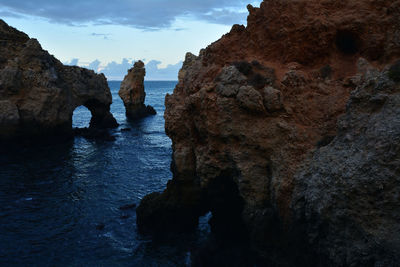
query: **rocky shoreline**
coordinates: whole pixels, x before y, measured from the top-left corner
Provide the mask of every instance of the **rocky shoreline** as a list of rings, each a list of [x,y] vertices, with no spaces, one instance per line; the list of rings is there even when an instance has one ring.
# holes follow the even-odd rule
[[[258,9],[248,4],[248,26],[234,25],[229,33],[200,52],[199,57],[188,52],[179,75],[179,81],[172,95],[165,96],[165,129],[172,142],[173,151],[171,168],[172,178],[163,192],[155,192],[144,197],[136,209],[138,230],[156,238],[171,233],[191,232],[198,226],[199,218],[211,212],[211,236],[193,256],[193,266],[247,265],[288,266],[400,266],[400,1],[284,0],[264,0]],[[107,129],[119,127],[110,111],[112,97],[105,76],[83,68],[64,65],[42,48],[38,41],[0,21],[0,141],[68,138],[74,135],[109,141],[116,139]],[[156,114],[154,108],[145,105],[144,77],[146,73],[143,62],[137,61],[125,77],[118,92],[125,105],[127,119],[133,120]],[[92,114],[89,128],[72,129],[72,112],[83,104]],[[137,205],[120,206],[120,210],[133,210]],[[106,226],[100,223],[97,230],[103,230]]]

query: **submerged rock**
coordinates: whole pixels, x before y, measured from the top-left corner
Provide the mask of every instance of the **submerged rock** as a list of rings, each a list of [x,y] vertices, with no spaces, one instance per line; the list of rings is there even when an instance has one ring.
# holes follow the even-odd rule
[[[90,128],[110,128],[119,126],[110,112],[110,106],[112,102],[111,94],[105,76],[83,68],[72,66],[65,66],[41,47],[37,39],[31,39],[25,34],[7,25],[4,21],[0,20],[0,140],[17,138],[70,135],[72,130],[72,115],[76,107],[83,105],[91,111],[92,117],[90,124]]]
[[[399,30],[400,1],[308,1],[264,0],[259,9],[248,5],[249,13],[247,27],[235,25],[230,32],[200,52],[198,57],[188,54],[179,75],[179,81],[172,95],[166,95],[166,132],[172,140],[173,156],[172,164],[173,180],[164,192],[145,197],[138,208],[137,224],[152,228],[179,229],[179,223],[196,227],[196,218],[209,211],[213,213],[212,226],[213,232],[234,233],[241,229],[248,236],[252,248],[271,266],[356,266],[361,265],[394,266],[400,262],[394,251],[399,251],[400,231],[396,223],[400,214],[400,202],[396,201],[399,187],[398,152],[398,101],[397,61],[400,57],[400,34]],[[188,200],[184,195],[196,191],[195,198]]]
[[[126,111],[126,116],[130,119],[137,119],[145,117],[151,115],[155,115],[156,113],[155,109],[151,106],[146,106],[144,103],[146,94],[144,88],[144,83],[145,69],[143,61],[138,61],[134,63],[134,67],[128,70],[128,74],[124,78],[119,91],[119,95],[123,101]]]
[[[163,194],[156,192],[145,196],[136,210],[138,227],[140,232],[152,232],[156,234],[161,234],[166,233],[169,231],[191,231],[198,223],[198,218],[201,214],[199,204],[200,192],[197,187],[189,182],[180,183],[177,181],[172,181],[168,183],[169,192]]]

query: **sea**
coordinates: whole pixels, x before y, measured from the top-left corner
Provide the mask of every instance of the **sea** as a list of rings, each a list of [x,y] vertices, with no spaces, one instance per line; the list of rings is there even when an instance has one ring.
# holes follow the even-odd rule
[[[135,122],[127,122],[124,106],[118,95],[120,82],[110,80],[109,84],[113,98],[111,111],[121,126],[111,132],[116,137],[116,141],[89,140],[82,137],[76,137],[72,140],[57,144],[23,145],[1,150],[0,157],[0,266],[190,266],[192,253],[209,233],[208,219],[204,218],[200,221],[199,228],[194,233],[176,234],[164,239],[156,240],[150,236],[141,235],[137,230],[134,204],[138,205],[141,199],[147,194],[164,189],[168,180],[172,178],[170,168],[172,148],[170,139],[166,136],[164,128],[164,101],[166,93],[172,93],[177,82],[165,81],[145,81],[146,104],[152,105],[158,114]],[[85,107],[78,107],[73,114],[73,127],[88,127],[91,115]],[[120,131],[127,128],[131,131]]]

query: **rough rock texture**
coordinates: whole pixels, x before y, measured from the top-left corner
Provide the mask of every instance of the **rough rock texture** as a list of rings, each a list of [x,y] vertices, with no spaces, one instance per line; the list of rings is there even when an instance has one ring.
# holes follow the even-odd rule
[[[111,94],[106,79],[103,74],[98,75],[92,71],[78,67],[66,66],[42,49],[37,39],[31,39],[25,34],[7,25],[4,21],[0,20],[0,139],[60,134],[69,134],[72,130],[72,115],[76,107],[84,105],[92,112],[91,127],[105,128],[118,126],[109,110],[112,102]]]
[[[161,195],[152,195],[144,199],[141,205],[158,209],[138,213],[138,225],[143,225],[147,218],[160,218],[160,211],[168,209],[179,215],[180,223],[195,226],[196,218],[208,211],[213,212],[212,226],[214,230],[230,230],[233,235],[243,230],[250,237],[251,243],[270,264],[281,265],[299,263],[322,266],[394,262],[386,256],[395,248],[400,234],[395,226],[377,234],[368,244],[382,238],[378,243],[389,253],[365,256],[373,250],[372,246],[358,244],[360,237],[349,227],[338,217],[346,202],[335,196],[340,193],[345,199],[352,196],[352,208],[345,211],[358,214],[352,222],[369,221],[369,216],[375,216],[374,231],[381,231],[376,221],[386,221],[389,225],[399,213],[399,204],[393,201],[397,191],[383,195],[380,203],[372,201],[379,196],[367,197],[368,193],[376,193],[376,182],[371,182],[388,172],[395,174],[386,183],[397,187],[395,157],[387,165],[381,152],[370,151],[380,140],[375,140],[363,149],[366,156],[376,157],[369,162],[380,174],[366,168],[359,151],[346,151],[344,144],[337,146],[336,161],[328,156],[317,160],[318,156],[337,135],[337,119],[345,113],[351,90],[365,88],[364,82],[367,76],[379,83],[381,74],[371,69],[391,69],[385,72],[393,80],[384,87],[395,92],[399,88],[393,86],[398,68],[393,62],[400,57],[400,1],[378,1],[366,0],[354,1],[264,0],[259,8],[249,7],[248,27],[234,25],[230,33],[200,52],[198,57],[188,53],[179,76],[179,82],[172,95],[166,97],[166,131],[173,141],[172,181]],[[354,144],[354,149],[369,140],[364,130],[376,127],[375,122],[367,119],[368,109],[364,113],[365,118],[357,123],[360,144]],[[386,135],[382,150],[398,156],[399,151],[389,151],[397,139],[389,139],[399,134],[399,129],[392,125],[387,125],[393,132]],[[169,228],[168,217],[163,214],[163,220],[155,220],[151,226],[159,230]],[[371,94],[372,101],[382,102],[386,98],[374,90]],[[317,157],[310,167],[303,167],[308,156],[315,152]],[[382,124],[390,124],[396,117],[394,111]],[[341,176],[356,181],[341,186]],[[302,168],[314,169],[323,174],[314,176]],[[197,196],[171,192],[171,184],[176,192],[197,192]],[[385,208],[382,218],[372,211]],[[346,154],[358,153],[356,158],[339,157]],[[314,194],[324,199],[325,204],[313,199]],[[351,176],[358,171],[369,177],[364,184],[361,173]],[[358,109],[352,96],[349,106]],[[311,184],[301,184],[312,175]],[[332,220],[324,220],[325,214],[333,216]],[[325,174],[326,183],[318,184]],[[391,228],[393,237],[386,238]],[[333,236],[336,230],[345,233]],[[392,93],[384,92],[389,100]],[[326,209],[321,216],[319,208]],[[337,186],[330,194],[330,187]],[[367,228],[359,224],[358,229]]]
[[[335,139],[329,144],[316,150],[300,170],[295,178],[298,183],[295,189],[292,207],[295,213],[295,220],[307,222],[305,234],[305,238],[313,249],[326,258],[330,259],[334,266],[368,266],[372,264],[376,266],[398,266],[400,262],[400,151],[400,84],[390,80],[387,70],[381,73],[369,67],[356,89],[351,94],[346,113],[338,122],[338,133]]]
[[[128,70],[128,74],[125,76],[123,81],[120,87],[119,95],[123,101],[126,109],[126,116],[130,119],[137,119],[145,117],[149,115],[155,115],[156,113],[155,109],[151,105],[146,106],[144,103],[146,94],[144,88],[145,67],[143,61],[138,61],[134,63],[134,67]]]

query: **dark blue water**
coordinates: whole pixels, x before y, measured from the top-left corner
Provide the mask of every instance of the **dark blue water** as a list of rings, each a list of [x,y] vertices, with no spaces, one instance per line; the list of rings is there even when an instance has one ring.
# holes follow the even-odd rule
[[[159,114],[133,123],[126,122],[124,106],[118,95],[119,82],[109,82],[113,97],[112,113],[121,125],[119,129],[113,130],[116,140],[112,142],[89,140],[79,137],[64,144],[9,148],[8,151],[1,150],[0,159],[0,266],[184,266],[190,264],[190,253],[208,231],[207,224],[202,222],[197,233],[172,237],[168,240],[154,242],[151,238],[137,234],[135,209],[119,210],[121,206],[134,203],[138,204],[141,198],[150,192],[162,190],[170,177],[171,143],[164,130],[164,98],[166,93],[171,93],[176,82],[146,82],[146,102],[155,108]],[[87,127],[90,120],[90,114],[85,108],[81,107],[74,112],[73,122],[75,127]],[[120,128],[132,128],[127,132],[121,132]]]

